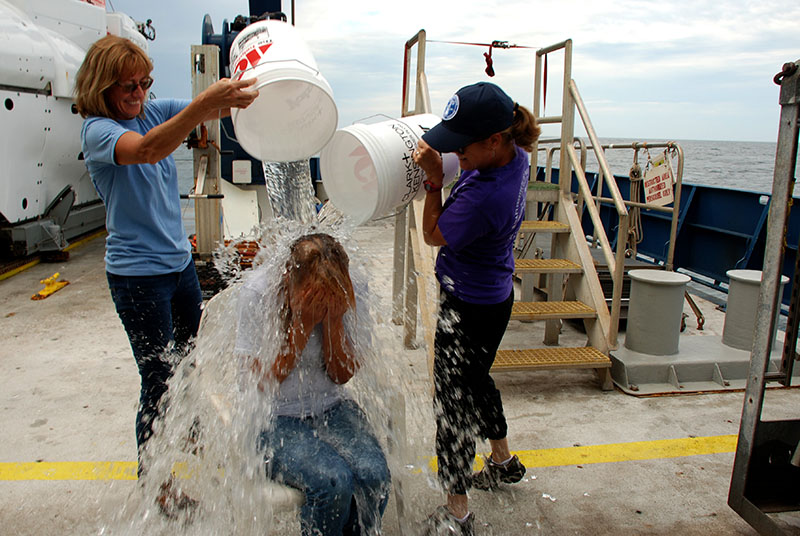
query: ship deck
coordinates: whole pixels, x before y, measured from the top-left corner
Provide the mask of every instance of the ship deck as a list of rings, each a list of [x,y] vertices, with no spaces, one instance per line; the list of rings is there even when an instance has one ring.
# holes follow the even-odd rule
[[[492,526],[481,528],[479,534],[512,535],[545,534],[756,534],[726,503],[743,401],[743,391],[648,397],[629,396],[620,390],[602,391],[592,369],[496,373],[495,380],[502,393],[508,421],[510,446],[529,468],[523,482],[492,493],[472,490],[470,505],[478,520]],[[40,263],[0,283],[0,429],[4,431],[0,447],[0,515],[4,533],[22,535],[107,533],[108,522],[134,489],[136,450],[133,427],[140,383],[127,340],[108,293],[102,261],[103,239],[94,239],[72,250],[67,263]],[[415,448],[394,480],[402,481],[409,527],[425,518],[443,499],[426,468],[433,454],[433,423],[429,398],[431,390],[425,348],[405,349],[400,327],[391,326],[395,360],[406,366],[412,379],[407,390],[407,436]],[[379,221],[356,229],[354,236],[361,253],[369,258],[371,286],[390,312],[393,227]],[[800,389],[769,389],[762,419],[794,419],[800,406]],[[706,317],[705,329],[699,333],[690,316],[683,338],[721,335],[724,317],[715,304],[698,296],[696,300]],[[44,300],[34,301],[29,298],[42,287],[39,281],[58,271],[70,284]],[[536,333],[537,325],[512,322],[507,333],[508,342]],[[384,535],[399,535],[394,495],[384,517]],[[787,513],[781,522],[800,531],[800,517]],[[581,340],[582,335],[565,323],[563,340]],[[177,527],[173,533],[202,534],[202,527]],[[478,451],[487,452],[488,444],[479,444]]]

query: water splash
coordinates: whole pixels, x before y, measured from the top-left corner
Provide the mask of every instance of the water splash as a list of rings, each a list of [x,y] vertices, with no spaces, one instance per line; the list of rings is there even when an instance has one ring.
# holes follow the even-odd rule
[[[176,365],[162,419],[157,422],[143,457],[147,470],[123,506],[117,509],[108,525],[100,528],[100,535],[251,534],[297,533],[298,529],[293,502],[298,499],[296,492],[267,480],[263,453],[257,451],[257,436],[270,420],[273,393],[260,393],[247,368],[234,357],[241,292],[252,272],[234,268],[235,256],[221,252],[216,259],[229,279],[229,286],[207,303],[194,349]],[[362,367],[346,387],[349,396],[363,408],[375,433],[384,446],[395,485],[410,474],[410,452],[432,452],[428,435],[409,440],[404,426],[405,410],[430,412],[429,392],[414,386],[405,360],[396,358],[403,351],[380,297],[363,290],[356,313],[346,322]],[[283,339],[279,318],[278,285],[291,242],[308,232],[326,232],[336,237],[348,253],[354,288],[367,290],[372,284],[368,275],[370,259],[362,254],[357,243],[343,234],[346,224],[336,229],[319,224],[310,225],[278,219],[244,240],[256,241],[261,245],[254,262],[255,269],[268,272],[264,301],[245,304],[261,327],[259,341],[262,355],[274,356]],[[156,499],[166,492],[173,497],[163,508]],[[421,419],[431,422],[428,413]]]

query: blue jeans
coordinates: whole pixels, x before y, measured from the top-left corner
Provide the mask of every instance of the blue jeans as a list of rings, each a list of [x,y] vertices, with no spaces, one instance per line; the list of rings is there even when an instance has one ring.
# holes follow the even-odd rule
[[[344,400],[331,407],[318,417],[299,418],[278,416],[270,429],[261,433],[259,447],[266,451],[268,476],[302,491],[305,495],[305,502],[301,510],[301,529],[304,536],[318,536],[379,534],[381,517],[387,504],[390,487],[390,474],[384,454],[377,440],[370,430],[364,414],[354,401]]]
[[[121,276],[106,272],[112,298],[119,316],[127,333],[141,378],[140,402],[136,420],[136,435],[141,472],[141,457],[143,446],[151,435],[153,422],[159,416],[159,403],[167,389],[167,382],[172,375],[176,357],[181,357],[190,350],[190,343],[197,333],[201,315],[202,296],[193,261],[183,271],[155,276]]]

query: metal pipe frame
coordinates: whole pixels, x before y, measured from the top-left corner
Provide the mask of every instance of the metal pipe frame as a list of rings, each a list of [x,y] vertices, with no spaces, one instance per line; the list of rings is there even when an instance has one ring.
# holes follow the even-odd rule
[[[780,283],[784,252],[785,234],[797,155],[800,118],[800,69],[782,79],[780,101],[781,109],[771,201],[770,205],[761,284],[756,313],[756,322],[747,384],[728,500],[728,504],[761,534],[778,535],[786,534],[779,525],[756,505],[753,497],[746,497],[751,458],[755,450],[761,420],[773,332],[777,309],[780,305]]]
[[[574,80],[570,80],[569,85],[569,90],[583,123],[587,134],[592,144],[599,166],[602,171],[607,184],[614,200],[614,204],[616,209],[619,214],[627,214],[627,210],[624,205],[622,197],[613,179],[613,175],[610,171],[608,164],[603,151],[599,149],[600,145],[599,141],[585,107]]]
[[[675,174],[675,190],[673,206],[669,207],[658,206],[650,204],[623,200],[626,207],[637,207],[649,210],[671,214],[670,236],[666,260],[664,265],[666,270],[674,270],[674,257],[680,212],[682,189],[682,179],[684,167],[684,152],[681,146],[674,142],[661,142],[657,143],[643,142],[634,142],[630,144],[601,144],[600,146],[603,150],[610,149],[619,149],[636,150],[654,148],[666,148],[675,150],[677,154],[677,170]],[[598,192],[594,199],[599,203],[616,204],[613,198],[602,197],[600,193],[604,176],[602,169],[598,169]],[[548,165],[551,165],[552,157],[551,153],[560,149],[558,146],[548,148]],[[541,144],[561,143],[559,139],[548,139],[540,140]],[[546,171],[546,182],[551,182],[551,171],[548,167]],[[594,149],[594,145],[586,145],[587,150]]]

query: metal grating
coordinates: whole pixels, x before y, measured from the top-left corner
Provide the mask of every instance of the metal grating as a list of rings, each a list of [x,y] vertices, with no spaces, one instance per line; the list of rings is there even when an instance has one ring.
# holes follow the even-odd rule
[[[570,228],[567,224],[555,221],[524,220],[521,225],[520,232],[569,232]]]
[[[553,347],[530,349],[524,349],[498,350],[491,370],[495,372],[506,371],[537,370],[572,368],[611,368],[611,362],[609,357],[593,347]]]
[[[579,265],[571,261],[564,259],[517,259],[515,262],[515,271],[518,273],[581,273],[582,269]]]
[[[538,302],[515,302],[513,305],[511,318],[519,320],[534,320],[580,318],[594,318],[597,314],[592,308],[580,301],[540,301]]]

